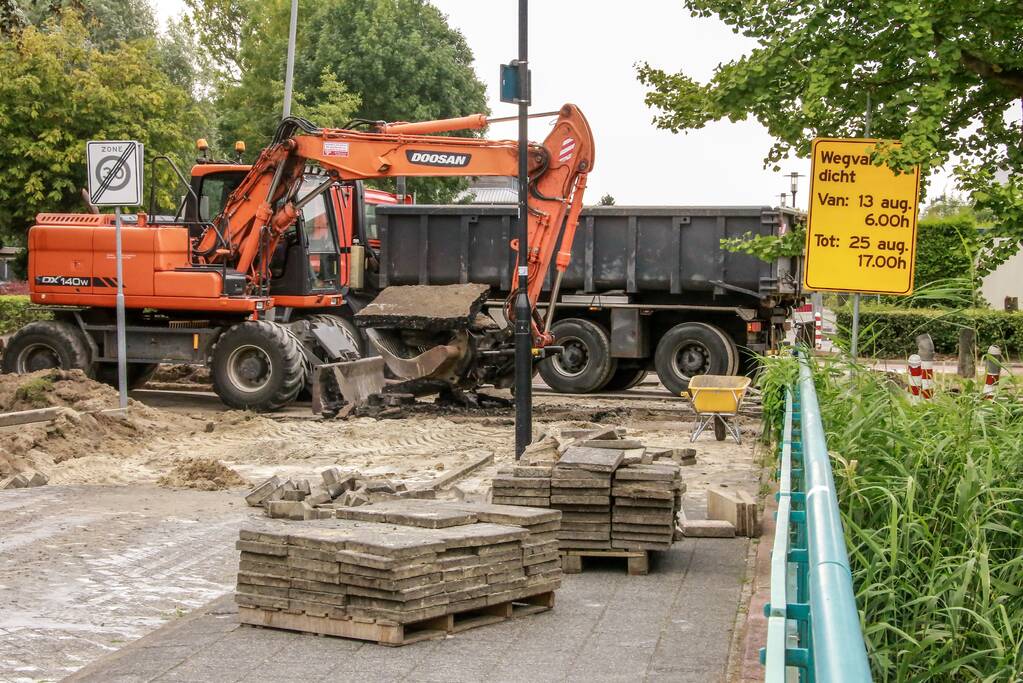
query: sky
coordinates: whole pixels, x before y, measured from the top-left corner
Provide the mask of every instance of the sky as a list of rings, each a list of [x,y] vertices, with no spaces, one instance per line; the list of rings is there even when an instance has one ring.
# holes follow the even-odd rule
[[[754,42],[734,33],[718,20],[691,17],[679,0],[641,0],[629,4],[605,0],[534,1],[530,3],[529,48],[533,87],[531,112],[556,110],[566,101],[579,105],[593,129],[596,149],[594,169],[589,176],[587,204],[610,192],[619,204],[686,205],[778,205],[780,193],[789,191],[788,173],[795,171],[806,177],[810,160],[794,159],[783,162],[781,173],[765,168],[763,162],[773,140],[757,121],[711,123],[702,129],[676,134],[656,128],[651,121],[655,112],[644,104],[645,89],[636,78],[636,64],[644,62],[671,72],[681,70],[703,82],[710,78],[716,65],[733,60],[752,48]],[[448,16],[448,23],[462,32],[474,53],[477,76],[486,84],[492,117],[515,115],[517,106],[500,102],[498,92],[499,65],[517,57],[517,0],[433,0],[433,4]],[[153,0],[162,20],[184,11],[182,0]],[[491,138],[513,138],[516,134],[515,123],[493,125],[488,134]],[[547,123],[542,119],[533,121],[530,130],[532,140],[543,140]],[[797,205],[805,209],[808,185],[804,176],[797,194]],[[937,195],[949,182],[942,178],[934,186]]]

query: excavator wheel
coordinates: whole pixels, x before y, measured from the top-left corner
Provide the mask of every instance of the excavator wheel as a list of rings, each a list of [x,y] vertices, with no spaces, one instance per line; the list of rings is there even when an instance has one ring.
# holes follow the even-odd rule
[[[66,370],[80,369],[91,375],[93,370],[91,353],[83,332],[77,326],[65,321],[53,320],[32,322],[23,327],[11,337],[4,352],[2,368],[3,372],[23,374],[40,370],[57,368]]]
[[[214,347],[211,371],[214,390],[224,403],[232,408],[268,412],[284,407],[293,401],[306,382],[306,367],[304,355],[296,338],[282,325],[266,321],[245,321],[228,328],[218,339]]]

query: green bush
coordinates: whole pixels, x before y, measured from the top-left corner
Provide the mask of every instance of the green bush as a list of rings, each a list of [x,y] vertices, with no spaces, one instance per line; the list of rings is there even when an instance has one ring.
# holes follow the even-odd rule
[[[861,310],[860,319],[859,352],[862,356],[888,358],[904,358],[918,350],[914,337],[925,332],[931,335],[937,354],[955,354],[958,350],[958,338],[961,328],[970,327],[976,330],[977,347],[982,352],[991,344],[999,345],[1005,358],[1018,358],[1023,350],[1023,312],[1009,312],[986,309],[946,310],[864,306]],[[851,308],[837,310],[837,323],[839,330],[839,341],[847,346],[852,323]]]
[[[12,333],[31,321],[49,319],[52,315],[47,311],[31,308],[31,303],[28,296],[18,295],[0,296],[0,334]]]

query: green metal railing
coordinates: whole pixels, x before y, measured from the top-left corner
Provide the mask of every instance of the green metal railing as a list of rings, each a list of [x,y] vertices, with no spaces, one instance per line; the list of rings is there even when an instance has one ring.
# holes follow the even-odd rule
[[[768,622],[767,644],[760,652],[767,683],[782,683],[796,677],[806,682],[859,682],[872,680],[852,585],[851,573],[819,405],[807,359],[801,355],[798,384],[786,391],[786,404],[780,452],[778,506],[771,564],[770,602],[764,607]]]

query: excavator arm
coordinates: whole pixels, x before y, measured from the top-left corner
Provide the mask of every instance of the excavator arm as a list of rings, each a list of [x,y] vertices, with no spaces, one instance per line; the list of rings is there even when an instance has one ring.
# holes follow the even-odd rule
[[[489,120],[481,114],[453,119],[413,123],[379,123],[372,130],[320,129],[304,120],[292,118],[283,121],[272,145],[264,150],[226,204],[213,226],[200,239],[194,251],[205,263],[224,263],[247,275],[251,291],[265,291],[268,286],[269,261],[283,233],[293,224],[304,204],[334,181],[393,177],[456,176],[516,176],[518,172],[518,145],[516,141],[444,136],[435,133],[484,128]],[[552,259],[559,273],[567,267],[574,233],[582,203],[586,176],[594,163],[594,142],[588,123],[576,105],[567,104],[561,108],[551,130],[542,144],[529,144],[529,265],[528,298],[534,309]],[[329,179],[306,196],[298,196],[306,164],[314,162],[326,170]],[[547,339],[534,323],[534,334],[542,345]],[[518,252],[518,240],[513,240],[509,247]],[[562,247],[555,256],[560,235]]]

